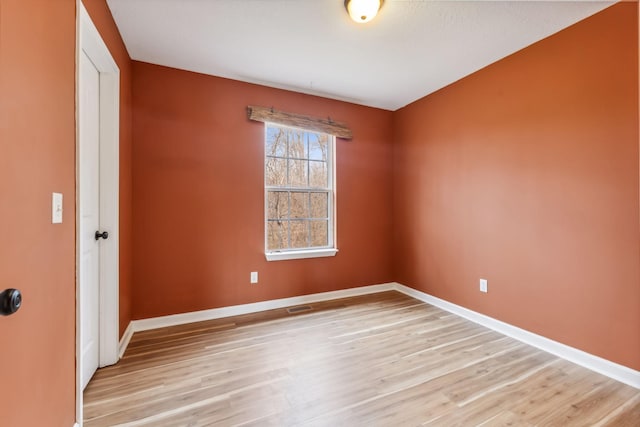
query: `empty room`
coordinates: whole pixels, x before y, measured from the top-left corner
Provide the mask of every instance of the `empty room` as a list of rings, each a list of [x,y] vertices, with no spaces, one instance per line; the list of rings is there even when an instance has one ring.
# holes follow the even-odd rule
[[[640,426],[640,188],[639,3],[633,1],[229,0],[0,0],[0,367],[0,427],[189,426]]]

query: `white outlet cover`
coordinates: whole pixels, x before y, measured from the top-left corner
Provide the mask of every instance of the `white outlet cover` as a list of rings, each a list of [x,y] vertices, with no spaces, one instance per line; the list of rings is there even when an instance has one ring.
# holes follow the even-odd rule
[[[258,272],[251,272],[250,277],[250,281],[253,285],[254,284],[258,283]]]
[[[52,195],[52,224],[57,224],[63,222],[63,194],[54,192]]]
[[[488,292],[488,283],[487,279],[480,279],[480,291],[486,293]]]

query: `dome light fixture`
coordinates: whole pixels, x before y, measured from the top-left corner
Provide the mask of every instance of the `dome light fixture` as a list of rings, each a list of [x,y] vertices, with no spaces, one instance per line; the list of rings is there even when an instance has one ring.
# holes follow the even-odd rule
[[[352,20],[358,23],[366,23],[374,19],[382,6],[384,0],[345,0],[344,4],[346,9]]]

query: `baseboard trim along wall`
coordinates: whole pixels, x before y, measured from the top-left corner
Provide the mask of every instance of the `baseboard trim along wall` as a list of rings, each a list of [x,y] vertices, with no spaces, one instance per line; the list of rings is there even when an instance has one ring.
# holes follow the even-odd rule
[[[118,350],[118,359],[122,358],[126,349],[127,348],[132,337],[134,332],[134,327],[133,322],[130,322],[120,340]]]
[[[640,389],[640,372],[536,334],[441,299],[395,282],[301,296],[233,306],[132,321],[127,328],[120,342],[119,351],[120,358],[124,353],[133,333],[148,330],[257,312],[317,302],[394,290],[402,293],[478,324],[569,361],[638,389]]]
[[[159,328],[215,319],[240,315],[310,303],[375,293],[397,289],[395,283],[387,283],[385,284],[373,285],[342,290],[326,292],[246,304],[185,313],[138,320],[132,321],[127,329],[131,329],[131,333]],[[124,333],[123,341],[126,335],[126,332]]]
[[[640,372],[572,347],[495,319],[403,285],[395,283],[394,288],[400,292],[481,325],[500,333],[569,361],[638,389],[640,389]]]

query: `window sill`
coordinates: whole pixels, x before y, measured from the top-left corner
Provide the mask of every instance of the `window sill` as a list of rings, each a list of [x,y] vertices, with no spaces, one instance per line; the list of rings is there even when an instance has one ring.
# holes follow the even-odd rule
[[[316,258],[321,257],[328,257],[335,256],[338,250],[334,248],[328,248],[326,249],[314,249],[294,251],[274,252],[269,252],[265,253],[266,261],[276,261],[296,259]]]

